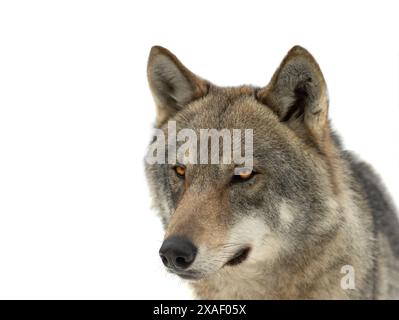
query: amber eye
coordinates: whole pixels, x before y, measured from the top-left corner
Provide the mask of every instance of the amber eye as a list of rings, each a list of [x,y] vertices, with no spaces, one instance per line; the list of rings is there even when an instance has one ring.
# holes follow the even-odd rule
[[[185,176],[186,168],[182,166],[177,166],[175,167],[174,168],[174,169],[176,173],[179,177],[183,177]]]
[[[254,171],[250,169],[241,169],[238,174],[234,175],[233,180],[233,182],[241,182],[249,180],[255,175],[255,171]]]

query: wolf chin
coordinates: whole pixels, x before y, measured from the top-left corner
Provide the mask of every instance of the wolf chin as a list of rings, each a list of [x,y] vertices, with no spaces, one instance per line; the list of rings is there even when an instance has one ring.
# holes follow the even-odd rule
[[[302,47],[296,46],[289,51],[267,86],[219,87],[197,76],[189,70],[167,49],[155,45],[151,50],[148,63],[148,79],[157,109],[156,128],[163,130],[167,136],[167,121],[176,121],[177,130],[187,128],[198,132],[204,128],[253,130],[253,169],[240,175],[234,174],[235,164],[198,164],[180,163],[146,164],[146,172],[156,208],[165,227],[165,238],[159,253],[168,271],[188,280],[198,298],[207,299],[390,299],[399,298],[399,224],[395,210],[378,177],[369,166],[344,149],[331,127],[328,116],[329,103],[326,83],[319,67],[312,55]]]

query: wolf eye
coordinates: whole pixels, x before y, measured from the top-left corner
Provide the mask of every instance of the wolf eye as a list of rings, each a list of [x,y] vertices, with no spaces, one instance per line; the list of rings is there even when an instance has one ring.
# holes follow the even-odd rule
[[[243,169],[239,171],[239,173],[233,176],[232,182],[243,182],[251,179],[256,173],[254,170],[248,169]]]
[[[182,166],[175,166],[174,169],[175,173],[180,177],[183,178],[185,175],[186,168]]]

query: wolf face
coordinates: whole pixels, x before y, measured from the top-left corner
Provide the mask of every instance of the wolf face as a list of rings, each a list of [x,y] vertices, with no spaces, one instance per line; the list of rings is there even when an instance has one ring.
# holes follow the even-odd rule
[[[318,254],[315,245],[334,237],[343,218],[337,209],[337,189],[339,183],[336,179],[334,145],[327,118],[328,102],[326,84],[315,59],[303,48],[296,46],[290,50],[266,87],[260,88],[249,86],[222,88],[198,77],[184,67],[174,55],[162,47],[152,47],[148,64],[148,78],[157,108],[157,126],[167,135],[167,121],[176,121],[177,130],[188,128],[199,134],[200,129],[206,128],[225,129],[253,129],[253,169],[244,176],[234,174],[235,164],[153,164],[146,167],[148,179],[154,196],[155,204],[162,218],[166,231],[165,240],[160,252],[163,261],[168,270],[184,278],[197,280],[246,268],[255,268],[259,264],[287,261],[287,267],[301,265],[305,254]]]

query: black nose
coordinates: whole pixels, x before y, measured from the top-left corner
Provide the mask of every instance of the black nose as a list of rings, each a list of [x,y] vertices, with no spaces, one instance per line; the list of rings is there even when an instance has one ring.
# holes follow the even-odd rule
[[[160,256],[164,265],[170,268],[182,270],[187,269],[191,265],[195,258],[197,253],[197,249],[191,241],[186,238],[178,236],[174,236],[169,238],[164,241],[159,251]]]

